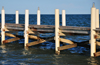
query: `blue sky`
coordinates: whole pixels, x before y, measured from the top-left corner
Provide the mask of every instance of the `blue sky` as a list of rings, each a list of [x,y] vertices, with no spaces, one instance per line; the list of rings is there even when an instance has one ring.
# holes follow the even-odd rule
[[[29,13],[32,14],[36,14],[37,12],[38,7],[40,7],[41,14],[54,14],[55,13],[55,9],[59,9],[61,15],[62,10],[66,10],[66,14],[90,14],[91,12],[91,8],[94,1],[95,3],[95,7],[100,10],[100,0],[0,0],[0,6],[1,8],[0,9],[2,9],[2,6],[4,6],[5,12],[7,14],[15,14],[15,11],[18,10],[20,14],[24,14],[25,13],[25,9],[29,9]],[[1,10],[0,11],[1,14]]]

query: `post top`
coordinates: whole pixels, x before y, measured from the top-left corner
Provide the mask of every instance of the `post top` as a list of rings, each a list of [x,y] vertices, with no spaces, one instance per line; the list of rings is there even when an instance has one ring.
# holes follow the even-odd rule
[[[38,10],[41,10],[39,8],[38,6]]]
[[[56,9],[54,10],[58,10],[60,9]]]
[[[95,3],[93,1],[93,6],[91,7],[95,7]]]
[[[4,10],[4,6],[2,6],[2,10]]]

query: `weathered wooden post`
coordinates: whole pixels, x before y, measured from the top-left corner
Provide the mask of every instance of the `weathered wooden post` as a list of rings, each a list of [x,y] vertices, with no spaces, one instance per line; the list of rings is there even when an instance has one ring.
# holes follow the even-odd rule
[[[58,47],[60,47],[59,34],[59,9],[55,9],[55,48],[56,54],[60,54],[60,51],[58,51]]]
[[[94,4],[93,2],[93,7],[91,9],[91,56],[94,57],[94,53],[96,52],[96,43],[95,45],[96,39],[94,37],[95,33],[94,29],[97,27],[95,27],[96,17],[96,9]]]
[[[24,45],[25,47],[28,42],[28,32],[29,20],[29,10],[25,10],[25,29],[24,34],[25,40]]]
[[[40,25],[40,10],[38,6],[37,15],[37,25]]]
[[[3,41],[5,40],[5,12],[4,7],[2,7],[1,16],[1,42],[3,45]]]
[[[99,9],[96,9],[96,28],[99,28]]]
[[[62,26],[66,26],[66,17],[65,10],[62,10]]]
[[[16,20],[16,24],[19,24],[19,11],[16,11],[16,18],[15,16]]]

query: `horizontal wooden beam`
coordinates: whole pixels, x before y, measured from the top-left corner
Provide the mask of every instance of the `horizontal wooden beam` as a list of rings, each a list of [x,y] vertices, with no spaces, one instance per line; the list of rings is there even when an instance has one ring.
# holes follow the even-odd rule
[[[38,41],[34,41],[34,42],[27,43],[26,45],[27,47],[35,45],[40,44]]]
[[[12,26],[17,27],[24,27],[24,24],[19,24],[9,23],[5,23],[5,26],[10,26],[14,27]]]
[[[29,27],[28,29],[28,33],[31,34],[36,34],[36,32],[33,32]]]
[[[67,29],[80,30],[90,30],[90,27],[82,27],[70,26],[60,26],[60,29]],[[30,28],[45,28],[43,29],[47,28],[49,28],[52,29],[56,27],[53,25],[29,25]]]
[[[96,29],[93,30],[96,31],[100,32],[100,28],[96,28]]]
[[[60,28],[58,28],[62,31],[60,32],[66,33],[79,34],[90,34],[90,27],[82,27],[68,26],[60,26]],[[48,33],[53,32],[54,34],[55,30],[54,32],[55,26],[53,25],[29,25],[29,29],[31,29],[27,31],[30,33],[35,33],[33,31],[41,32]],[[6,26],[6,30],[12,31],[10,30],[19,31],[23,31],[24,30],[24,26],[26,25],[22,24],[16,24],[10,23],[6,23],[5,26]]]
[[[96,41],[96,45],[99,46],[100,46],[100,42]]]
[[[64,29],[75,30],[90,30],[90,27],[82,27],[70,26],[60,26],[60,29]]]
[[[90,31],[85,31],[73,30],[61,30],[62,33],[68,33],[79,34],[84,34],[89,35],[90,33]]]
[[[80,30],[90,30],[90,27],[82,27],[70,26],[60,26],[60,29],[67,29]],[[56,27],[53,25],[29,25],[29,28],[51,28],[51,29]],[[5,27],[6,26],[10,27],[8,26],[20,27],[24,27],[26,25],[22,24],[18,24],[10,23],[5,23]],[[99,28],[95,30],[100,30],[100,28]],[[1,26],[1,22],[0,24]]]
[[[12,26],[7,27],[9,26],[5,27],[9,30],[19,31],[23,31],[24,29],[24,27],[10,27]]]
[[[6,28],[5,26],[5,31],[10,31]]]
[[[98,41],[97,41],[94,43],[98,46],[100,46],[100,42]],[[89,40],[89,44],[91,44],[91,40]]]
[[[66,34],[61,32],[61,30],[59,30],[59,35],[62,36],[66,36]]]
[[[19,40],[21,39],[17,37],[15,38],[14,38],[6,40],[3,41],[3,44],[8,43]]]
[[[6,36],[12,37],[16,37],[16,36],[10,33],[5,33]]]
[[[26,46],[31,46],[35,45],[48,41],[53,40],[55,38],[51,38],[46,40],[39,38],[38,37],[38,41],[31,42],[26,44]]]
[[[100,51],[95,53],[94,54],[95,58],[96,57],[100,56]]]
[[[41,28],[48,29],[48,28],[52,29],[56,27],[53,25],[29,25],[29,28],[38,28],[36,29]]]
[[[61,36],[72,35],[90,35],[88,33],[90,32],[83,34],[85,33],[79,33],[78,31],[78,33],[74,31],[75,32],[72,31],[70,31],[64,30],[68,32],[61,32],[61,31],[60,29],[59,35]]]
[[[43,28],[45,29],[41,28],[35,29],[34,28],[30,30],[40,32],[48,33],[49,32],[50,33],[55,32],[54,29],[49,29]]]
[[[16,35],[9,33],[5,33],[6,36],[12,37],[16,37],[22,39],[25,37],[20,35]]]
[[[58,48],[59,52],[61,50],[69,49],[70,48],[77,47],[77,46],[76,42],[75,44],[67,45],[59,47]]]
[[[100,34],[97,34],[95,35],[94,36],[95,39],[100,39]]]
[[[60,41],[66,43],[70,44],[74,44],[75,43],[70,40],[62,38],[59,38]]]
[[[37,36],[29,35],[28,35],[30,39],[38,39],[38,37]]]

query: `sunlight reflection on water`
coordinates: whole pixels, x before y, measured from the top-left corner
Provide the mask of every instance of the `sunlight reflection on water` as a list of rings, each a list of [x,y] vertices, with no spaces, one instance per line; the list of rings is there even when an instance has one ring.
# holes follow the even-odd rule
[[[0,50],[0,53],[6,53],[7,52],[6,49],[5,45],[1,45],[0,48],[3,50]]]
[[[88,60],[88,64],[95,65],[99,65],[100,64],[98,60],[95,58],[91,58],[93,57],[86,59]]]

